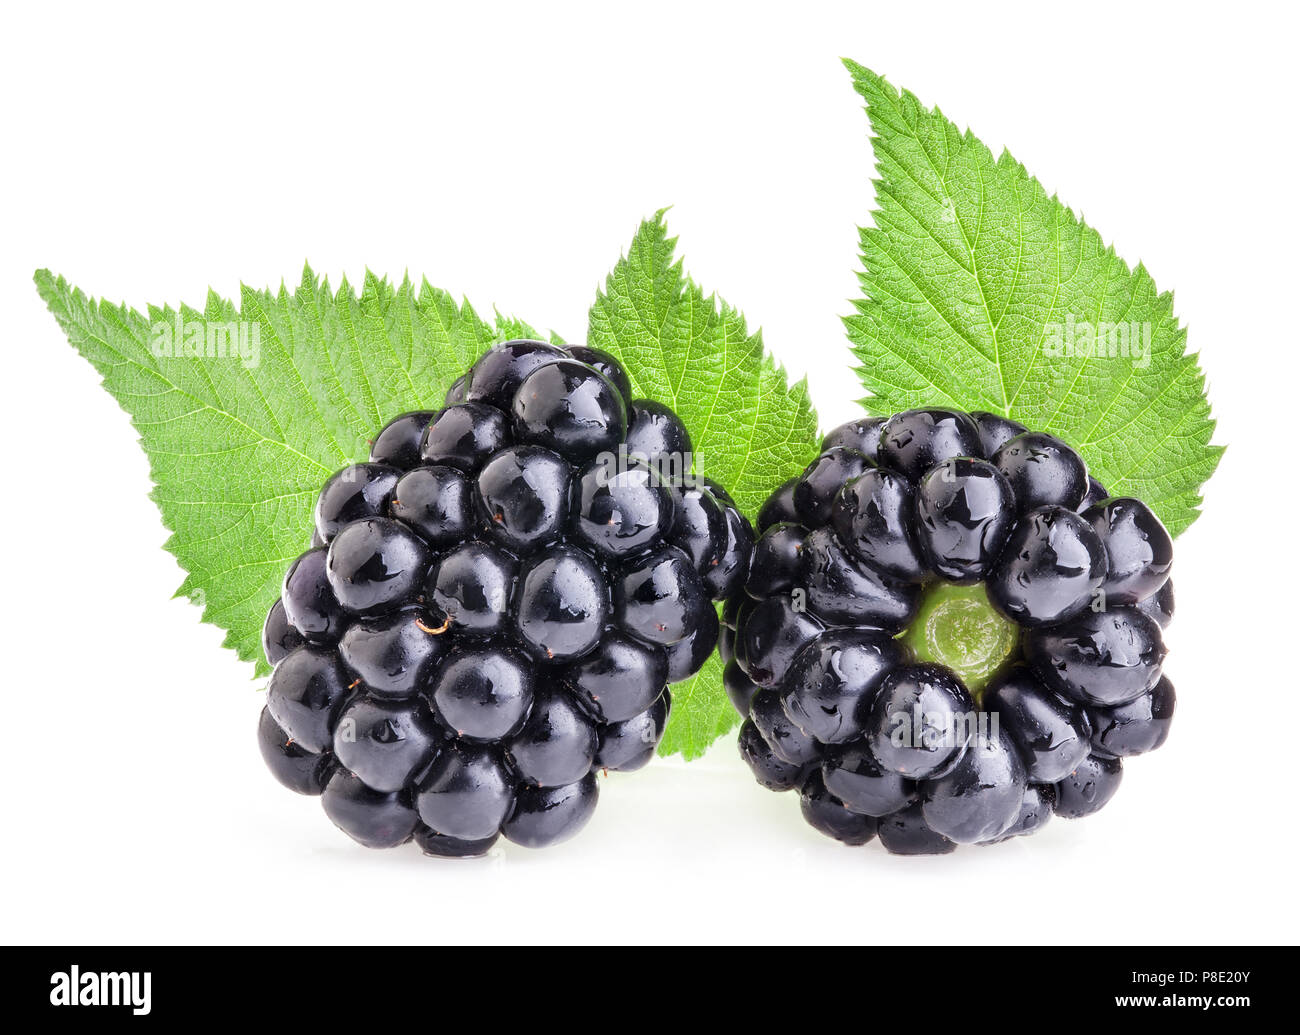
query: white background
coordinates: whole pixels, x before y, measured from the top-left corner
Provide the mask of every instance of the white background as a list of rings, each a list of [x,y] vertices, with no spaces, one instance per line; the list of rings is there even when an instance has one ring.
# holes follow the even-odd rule
[[[3,501],[4,808],[0,828],[0,931],[11,941],[869,941],[1295,941],[1297,930],[1295,535],[1296,25],[1283,4],[1145,6],[806,4],[469,5],[428,13],[369,4],[166,6],[112,14],[102,6],[16,5],[7,10],[0,73],[4,434],[10,460]],[[866,63],[1018,159],[1176,297],[1207,374],[1226,458],[1206,493],[1205,515],[1177,544],[1178,618],[1168,637],[1179,712],[1167,747],[1129,764],[1121,793],[1102,814],[1005,846],[921,860],[838,846],[803,825],[795,798],[757,789],[728,739],[700,762],[661,761],[637,776],[610,779],[584,836],[548,852],[499,847],[483,862],[426,862],[415,849],[367,853],[332,828],[314,801],[283,792],[264,771],[253,738],[261,697],[251,675],[187,602],[169,599],[183,576],[169,553],[134,430],[42,307],[30,274],[47,265],[94,295],[142,306],[298,279],[304,258],[329,276],[406,271],[580,340],[594,290],[643,217],[665,204],[691,273],[745,311],[792,373],[807,376],[826,427],[856,413],[839,318],[855,290],[856,230],[870,209],[868,127],[839,56]]]

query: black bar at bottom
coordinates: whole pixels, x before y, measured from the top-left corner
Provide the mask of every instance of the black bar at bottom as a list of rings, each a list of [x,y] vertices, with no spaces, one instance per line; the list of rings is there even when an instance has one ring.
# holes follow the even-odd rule
[[[823,1009],[867,1010],[873,1025],[888,1017],[941,1022],[1005,1011],[1009,1019],[1027,1020],[1035,1015],[1078,1020],[1167,1011],[1182,1021],[1202,1015],[1220,1022],[1261,1007],[1284,1008],[1297,996],[1286,949],[1254,947],[808,947],[771,950],[671,948],[660,962],[624,958],[626,950],[604,947],[498,950],[445,947],[129,947],[42,947],[11,950],[0,976],[5,1005],[47,1014],[50,1021],[165,1023],[194,1018],[337,1026],[350,1018],[388,1028],[403,1019],[443,1024],[459,1016],[494,1025],[508,1017],[549,1016],[546,1023],[586,1028],[599,1018],[636,1017],[674,1027],[673,1016],[697,1028],[709,1009],[719,1010],[725,1024],[764,1016],[764,1003],[783,999],[814,1024]]]

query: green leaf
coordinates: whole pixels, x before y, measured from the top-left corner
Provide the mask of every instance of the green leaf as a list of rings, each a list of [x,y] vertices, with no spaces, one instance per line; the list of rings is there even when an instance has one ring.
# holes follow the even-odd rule
[[[1073,443],[1111,493],[1139,496],[1152,506],[1175,536],[1198,516],[1199,488],[1214,471],[1223,449],[1209,444],[1214,427],[1196,355],[1185,353],[1186,333],[1173,313],[1171,294],[1160,294],[1145,267],[1129,268],[1102,240],[1005,151],[996,159],[978,139],[860,65],[846,61],[870,117],[877,168],[875,226],[861,230],[863,296],[846,323],[871,412],[886,413],[930,404],[999,413]],[[1105,355],[1096,354],[1097,332],[1104,332]]]
[[[683,274],[661,212],[641,225],[625,257],[614,267],[590,312],[587,343],[621,358],[632,380],[634,396],[658,399],[672,406],[688,427],[693,441],[696,473],[718,481],[730,492],[743,512],[753,515],[776,486],[801,471],[817,452],[816,420],[804,380],[791,386],[785,373],[765,352],[759,333],[749,333],[743,315],[700,288]],[[673,713],[660,752],[694,758],[740,721],[721,688],[721,662],[715,655],[693,679],[673,686]]]
[[[289,564],[305,549],[312,532],[312,505],[324,481],[338,469],[367,455],[369,437],[399,412],[439,407],[447,386],[495,341],[539,336],[527,323],[496,313],[492,324],[427,283],[393,285],[368,273],[359,294],[345,281],[336,292],[307,268],[296,292],[243,289],[238,306],[211,293],[204,309],[149,308],[146,314],[94,300],[43,269],[34,276],[39,291],[71,342],[101,373],[105,387],[130,415],[151,463],[155,500],[172,535],[166,544],[188,574],[179,591],[203,607],[203,618],[227,630],[226,644],[266,673],[259,632]],[[773,487],[800,470],[816,451],[816,419],[802,381],[791,389],[738,312],[704,294],[683,276],[660,216],[642,225],[626,258],[617,265],[591,312],[590,343],[622,358],[638,395],[672,404],[693,434],[698,472],[721,481],[748,513],[757,509]],[[737,722],[722,690],[720,665],[715,656],[693,680],[674,686],[674,712],[662,749],[695,757]],[[192,327],[204,332],[230,325],[234,341],[190,355],[178,345]]]
[[[495,327],[481,319],[470,305],[424,283],[417,290],[407,278],[397,287],[368,273],[359,295],[345,280],[335,293],[308,268],[295,292],[243,289],[239,307],[210,293],[204,310],[150,307],[147,314],[90,299],[44,269],[35,275],[37,288],[74,347],[99,370],[105,387],[129,414],[150,460],[154,498],[171,533],[166,545],[188,574],[179,591],[201,605],[204,619],[228,631],[225,643],[264,674],[269,671],[260,646],[260,629],[290,562],[305,549],[312,533],[312,505],[325,480],[339,468],[368,455],[368,441],[389,419],[404,411],[438,407],[448,384],[493,342],[534,332],[526,324],[498,316]],[[171,354],[189,326],[205,332],[229,322],[245,328],[243,353],[214,341],[213,355]]]

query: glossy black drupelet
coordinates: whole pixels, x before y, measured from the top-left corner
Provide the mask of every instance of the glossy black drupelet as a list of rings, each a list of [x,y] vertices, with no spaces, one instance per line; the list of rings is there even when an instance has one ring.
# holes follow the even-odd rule
[[[1161,634],[1173,613],[1171,540],[1155,514],[1136,498],[1111,498],[1070,445],[998,415],[929,409],[855,421],[830,432],[804,474],[779,486],[758,513],[759,533],[745,585],[723,607],[720,643],[727,697],[743,716],[739,751],[762,787],[799,792],[803,815],[815,829],[848,845],[878,839],[893,854],[946,854],[961,844],[992,844],[1040,830],[1052,816],[1081,817],[1102,808],[1115,792],[1122,774],[1120,759],[1156,749],[1168,736],[1175,703],[1174,688],[1162,674],[1165,651]],[[956,601],[951,631],[965,645],[974,634],[997,655],[971,693],[956,672],[923,655],[935,602]],[[983,617],[963,626],[963,606]]]
[[[692,478],[691,436],[670,407],[630,397],[630,382],[617,359],[596,349],[518,340],[491,348],[449,391],[442,409],[400,414],[374,436],[369,462],[351,465],[328,480],[316,505],[313,546],[292,564],[266,622],[262,646],[274,669],[258,732],[260,749],[275,778],[297,793],[318,795],[333,822],[364,846],[386,847],[412,840],[431,856],[460,857],[485,853],[500,837],[535,848],[573,836],[593,814],[603,770],[635,771],[649,762],[662,738],[671,708],[669,684],[689,678],[707,662],[721,631],[714,603],[734,593],[748,571],[754,531],[722,487]]]

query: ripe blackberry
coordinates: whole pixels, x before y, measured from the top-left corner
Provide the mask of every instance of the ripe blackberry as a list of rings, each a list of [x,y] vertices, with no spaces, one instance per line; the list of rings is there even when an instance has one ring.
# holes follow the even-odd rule
[[[803,815],[814,828],[849,845],[877,838],[893,854],[944,854],[963,844],[990,844],[1035,832],[1054,815],[1073,818],[1099,810],[1114,794],[1122,777],[1121,759],[1158,748],[1167,737],[1176,700],[1164,673],[1162,631],[1173,614],[1171,539],[1149,507],[1132,497],[1111,498],[1068,444],[995,414],[926,409],[852,422],[831,432],[803,475],[778,487],[761,509],[749,573],[722,611],[723,684],[730,701],[744,717],[738,747],[762,787],[799,791]]]
[[[299,793],[320,796],[328,817],[362,845],[383,848],[412,840],[431,857],[482,855],[501,837],[532,848],[577,834],[597,805],[599,772],[638,770],[654,756],[672,708],[669,684],[695,675],[723,632],[714,603],[735,592],[749,570],[754,531],[721,486],[692,477],[691,437],[675,414],[663,404],[631,398],[631,381],[615,358],[596,349],[517,340],[489,349],[448,392],[442,409],[399,414],[374,436],[369,462],[351,465],[330,479],[317,501],[312,547],[293,563],[263,628],[264,651],[274,668],[257,735],[261,752],[277,781]]]

